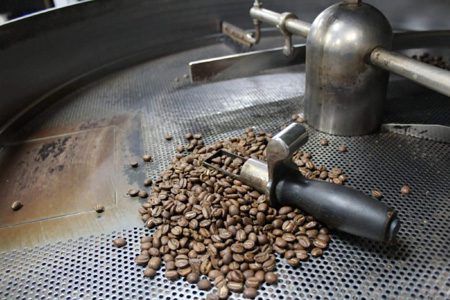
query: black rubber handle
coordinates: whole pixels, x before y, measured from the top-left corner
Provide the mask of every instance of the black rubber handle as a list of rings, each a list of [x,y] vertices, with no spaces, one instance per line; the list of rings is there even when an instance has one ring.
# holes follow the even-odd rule
[[[326,182],[311,180],[307,180],[296,171],[289,174],[276,184],[275,190],[278,204],[296,207],[313,216],[328,226],[348,233],[378,241],[383,241],[388,242],[394,240],[400,225],[399,221],[394,210],[388,208],[385,204],[354,189],[347,187]]]

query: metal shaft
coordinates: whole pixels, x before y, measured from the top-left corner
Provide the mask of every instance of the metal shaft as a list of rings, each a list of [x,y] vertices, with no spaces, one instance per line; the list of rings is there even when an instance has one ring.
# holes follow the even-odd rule
[[[407,57],[403,55],[380,48],[373,50],[370,56],[371,63],[381,68],[400,75],[445,95],[450,97],[450,72],[416,60]]]
[[[274,26],[280,26],[283,19],[282,14],[269,10],[263,8],[253,7],[250,10],[250,16],[254,19],[256,19],[262,22],[270,24]],[[308,35],[310,28],[311,24],[297,19],[290,18],[285,20],[285,27],[290,33],[305,37]]]
[[[374,65],[407,78],[445,95],[450,96],[450,72],[429,65],[409,58],[403,55],[386,50],[379,47],[370,53],[370,62]],[[286,28],[290,33],[305,37],[310,33],[311,24],[294,18],[289,18],[285,19],[282,14],[255,6],[250,9],[250,15],[252,18],[271,25]],[[357,4],[361,1],[347,1],[347,3]]]

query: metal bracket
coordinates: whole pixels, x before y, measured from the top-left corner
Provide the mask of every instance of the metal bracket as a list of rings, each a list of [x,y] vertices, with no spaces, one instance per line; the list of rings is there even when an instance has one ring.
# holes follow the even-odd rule
[[[296,169],[294,164],[291,159],[291,158],[295,151],[306,143],[308,138],[308,133],[303,125],[296,123],[292,123],[287,127],[272,138],[268,144],[266,149],[267,153],[267,159],[269,175],[268,189],[268,197],[270,201],[270,204],[276,206],[278,202],[275,191],[276,183],[280,180],[285,177],[287,171],[293,167]]]
[[[287,56],[291,56],[294,54],[294,50],[292,40],[292,34],[286,27],[286,21],[290,19],[298,19],[296,15],[292,13],[288,12],[286,12],[281,14],[277,27],[283,35],[284,37],[284,41],[283,54]]]

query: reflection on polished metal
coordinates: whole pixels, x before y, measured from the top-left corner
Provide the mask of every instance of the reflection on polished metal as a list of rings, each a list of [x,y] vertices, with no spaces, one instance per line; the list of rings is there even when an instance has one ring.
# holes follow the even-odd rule
[[[381,48],[374,49],[370,55],[370,59],[373,64],[383,69],[390,71],[421,84],[431,89],[450,97],[450,72],[434,66],[406,57],[403,55],[385,50]]]
[[[285,39],[285,49],[288,49],[289,41],[286,31],[307,37],[305,102],[305,116],[308,123],[318,130],[337,135],[362,135],[377,131],[381,124],[382,108],[386,93],[389,75],[385,70],[396,73],[446,95],[450,95],[450,72],[437,69],[395,53],[386,50],[392,48],[392,30],[389,22],[379,10],[359,0],[347,0],[341,3],[333,5],[321,13],[311,25],[294,18],[284,18],[288,13],[281,14],[255,6],[250,9],[250,17],[281,28]],[[406,35],[398,35],[408,42],[412,40]]]
[[[450,127],[441,125],[429,124],[407,124],[390,123],[382,125],[382,132],[392,132],[406,135],[445,143],[450,144]]]
[[[305,60],[306,49],[304,44],[293,45],[294,55],[288,57],[282,54],[283,48],[281,47],[264,50],[241,53],[213,58],[195,61],[189,63],[190,77],[192,82],[199,82],[203,81],[232,79],[242,77],[254,75],[264,70],[297,64],[304,64]]]
[[[358,5],[343,3],[332,6],[323,11],[315,20],[312,25],[307,39],[305,105],[305,118],[311,126],[321,131],[338,135],[362,135],[378,131],[382,118],[382,109],[388,83],[389,73],[367,63],[365,58],[372,49],[378,46],[390,49],[392,39],[392,30],[388,21],[380,11],[370,5],[363,3]]]

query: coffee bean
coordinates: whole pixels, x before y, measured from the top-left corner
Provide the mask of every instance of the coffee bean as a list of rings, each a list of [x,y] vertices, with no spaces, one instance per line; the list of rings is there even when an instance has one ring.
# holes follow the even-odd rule
[[[241,293],[243,291],[244,287],[243,283],[241,282],[237,282],[229,281],[227,284],[228,289],[233,292],[237,293]]]
[[[133,168],[137,168],[139,165],[137,161],[134,161],[130,163],[130,166]]]
[[[200,290],[209,290],[211,288],[211,284],[209,280],[205,279],[201,280],[200,280],[197,285]]]
[[[183,268],[189,265],[189,260],[187,259],[177,259],[175,262],[175,266],[178,268]]]
[[[14,211],[16,211],[22,208],[23,206],[23,204],[19,201],[14,201],[11,205],[11,209]]]
[[[213,293],[209,293],[206,297],[206,300],[219,300],[219,297],[217,293],[211,292]]]
[[[257,278],[260,283],[263,283],[265,280],[265,272],[261,270],[260,270],[256,272],[255,271],[255,276],[253,277]]]
[[[143,156],[143,161],[148,162],[152,161],[152,156],[147,154],[146,154],[144,155]]]
[[[285,248],[287,245],[287,241],[282,238],[278,237],[277,237],[275,241],[275,245],[276,245],[281,248]]]
[[[152,268],[156,270],[158,270],[161,264],[161,259],[158,257],[152,257],[148,262],[148,267]]]
[[[166,133],[164,137],[165,139],[169,141],[173,139],[173,137],[170,133]]]
[[[218,288],[217,293],[218,297],[220,298],[218,299],[224,300],[228,298],[229,294],[229,290],[227,286],[226,285],[222,285],[222,286]]]
[[[144,185],[145,186],[151,186],[153,182],[151,178],[147,178],[146,180],[145,178]]]
[[[138,265],[146,265],[150,258],[148,255],[141,254],[139,255],[135,258],[135,263]]]
[[[179,279],[179,275],[177,271],[175,270],[167,270],[165,273],[166,278],[170,280],[171,281],[175,281]]]
[[[304,226],[306,230],[307,229],[311,229],[316,227],[318,223],[315,221],[311,221],[309,222]]]
[[[134,197],[138,196],[139,192],[139,190],[135,189],[131,189],[128,191],[128,195],[132,197]]]
[[[329,142],[327,139],[323,138],[321,139],[320,140],[320,145],[325,146],[326,146],[330,143]]]
[[[300,260],[298,258],[294,257],[293,257],[289,259],[288,258],[287,263],[290,265],[294,267],[295,267],[299,266],[300,262]]]
[[[157,273],[158,272],[154,269],[147,267],[144,271],[144,275],[145,277],[154,278]]]
[[[256,288],[249,287],[244,289],[243,294],[244,298],[252,299],[256,298],[256,297],[258,294],[257,290],[256,289]]]
[[[327,242],[324,241],[320,239],[316,239],[313,241],[313,245],[318,248],[323,249],[324,249],[328,246]]]
[[[234,270],[227,274],[226,278],[231,281],[238,282],[244,282],[245,279],[241,271],[237,270]]]
[[[175,268],[176,270],[175,261],[167,261],[165,265],[167,271],[168,270],[175,270]]]
[[[180,276],[185,277],[192,272],[192,267],[190,266],[186,266],[188,267],[181,268],[180,267],[177,271]]]
[[[191,133],[186,133],[185,135],[185,139],[189,140],[193,138],[193,134]]]
[[[148,197],[148,193],[145,191],[141,190],[140,192],[139,190],[138,196],[141,198],[146,198]]]
[[[276,284],[278,281],[278,276],[277,274],[272,272],[268,272],[267,274],[266,272],[264,279],[265,277],[265,282],[270,285]]]
[[[214,270],[216,269],[212,270],[208,273],[208,278],[209,278],[214,281],[216,277],[220,276],[221,275],[223,274],[218,270]]]
[[[322,255],[323,253],[322,249],[320,248],[314,248],[311,250],[311,254],[313,257],[317,257]]]
[[[298,259],[303,261],[304,260],[308,259],[308,252],[306,250],[302,249],[299,249],[295,250],[295,255]]]
[[[349,151],[348,150],[348,149],[346,145],[341,145],[338,147],[338,151],[342,153]]]
[[[401,194],[405,195],[411,193],[411,189],[410,186],[405,184],[405,185],[402,186],[400,191],[401,193]]]
[[[256,277],[250,277],[246,279],[245,284],[248,287],[254,288],[258,288],[260,286],[261,282],[261,280],[260,280]]]
[[[105,207],[103,205],[99,204],[98,203],[95,207],[95,211],[98,213],[103,213],[105,209]]]
[[[124,247],[127,243],[125,239],[123,238],[117,238],[113,240],[113,245],[119,248]]]
[[[199,282],[200,278],[200,277],[199,273],[195,272],[193,272],[189,273],[186,277],[186,281],[192,284],[194,284],[198,282]]]

